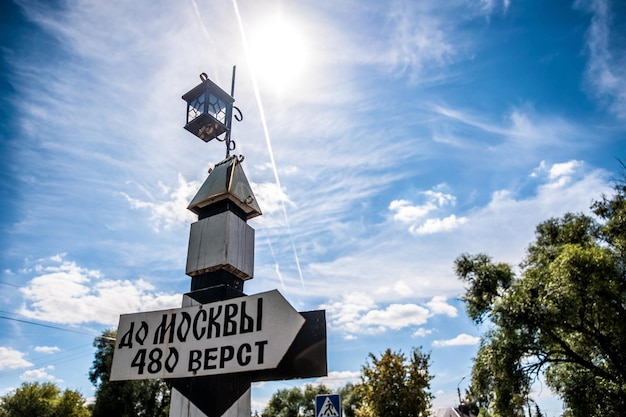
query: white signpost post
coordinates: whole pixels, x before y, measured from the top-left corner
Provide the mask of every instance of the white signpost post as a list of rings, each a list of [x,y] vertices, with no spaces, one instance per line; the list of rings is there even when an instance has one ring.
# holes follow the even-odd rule
[[[175,309],[122,315],[119,324],[110,380],[135,380],[157,378],[180,378],[241,372],[276,368],[306,321],[284,298],[276,289],[268,292],[207,304]]]

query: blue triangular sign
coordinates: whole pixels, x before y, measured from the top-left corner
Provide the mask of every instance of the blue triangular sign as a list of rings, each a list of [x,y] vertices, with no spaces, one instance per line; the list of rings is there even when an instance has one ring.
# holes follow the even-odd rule
[[[341,405],[340,396],[337,394],[330,395],[320,395],[316,396],[316,417],[341,417]]]

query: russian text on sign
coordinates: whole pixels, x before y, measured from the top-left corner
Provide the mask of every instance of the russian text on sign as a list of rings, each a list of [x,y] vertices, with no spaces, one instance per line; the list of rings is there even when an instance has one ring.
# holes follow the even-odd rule
[[[168,310],[122,315],[119,324],[110,380],[121,380],[199,376],[275,368],[282,358],[305,321],[303,317],[293,309],[277,290],[203,305]]]

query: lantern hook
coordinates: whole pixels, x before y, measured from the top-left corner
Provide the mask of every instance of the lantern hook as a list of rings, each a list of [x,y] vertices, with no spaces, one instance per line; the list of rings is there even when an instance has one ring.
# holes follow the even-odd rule
[[[199,76],[201,80],[201,81],[205,82],[204,81],[208,80],[208,75],[206,73],[202,72]]]
[[[232,151],[236,148],[236,144],[234,140],[231,139],[231,135],[230,128],[229,130],[226,134],[226,136],[222,139],[217,139],[223,142],[226,142],[226,157],[228,158],[230,155],[231,151]],[[243,119],[243,115],[241,111],[238,107],[234,106],[233,105],[233,109],[237,111],[233,114],[233,116],[237,121],[241,122]]]
[[[237,121],[241,122],[243,119],[243,115],[241,111],[237,106],[233,106],[233,109],[237,111],[237,113],[233,116]]]
[[[226,135],[225,137],[221,138],[217,137],[216,139],[220,142],[225,142],[226,148],[226,158],[230,157],[230,152],[236,149],[236,142],[230,138],[230,135]]]

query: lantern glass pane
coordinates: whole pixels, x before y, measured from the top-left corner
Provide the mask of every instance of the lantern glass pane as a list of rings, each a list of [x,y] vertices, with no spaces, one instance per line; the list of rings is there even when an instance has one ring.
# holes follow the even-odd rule
[[[188,123],[196,118],[202,114],[205,110],[205,96],[206,95],[202,94],[196,98],[188,103],[188,110],[187,121]]]
[[[210,91],[208,95],[209,97],[208,108],[207,113],[223,124],[226,125],[226,102],[215,95]]]

